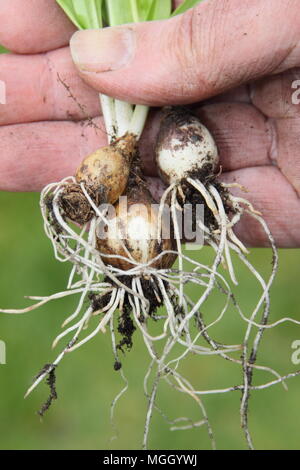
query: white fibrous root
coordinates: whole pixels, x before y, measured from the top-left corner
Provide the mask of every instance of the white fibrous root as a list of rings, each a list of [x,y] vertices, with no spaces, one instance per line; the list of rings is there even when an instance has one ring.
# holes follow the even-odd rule
[[[265,330],[285,321],[299,322],[286,318],[268,326],[270,307],[270,289],[278,268],[278,254],[273,237],[261,213],[257,211],[247,199],[230,194],[230,188],[238,188],[243,191],[247,190],[237,183],[225,184],[218,180],[222,170],[218,168],[219,160],[217,147],[211,134],[195,115],[185,108],[167,108],[162,120],[156,147],[156,160],[160,177],[168,186],[161,199],[161,204],[170,206],[174,228],[174,235],[179,253],[184,234],[176,230],[176,207],[183,211],[185,204],[192,205],[192,212],[196,214],[196,207],[201,204],[204,210],[203,218],[194,218],[193,222],[202,230],[204,243],[211,246],[215,253],[208,284],[212,290],[217,280],[216,275],[219,265],[225,268],[233,285],[238,285],[231,254],[238,257],[256,279],[261,287],[262,293],[250,317],[245,316],[234,298],[231,288],[226,288],[242,318],[246,321],[247,326],[242,343],[242,361],[243,385],[238,388],[242,393],[240,413],[242,426],[249,448],[253,449],[253,443],[248,426],[248,406],[250,391],[256,388],[252,385],[253,379],[253,370],[257,367],[263,370],[263,366],[256,366],[257,353]],[[255,219],[262,227],[268,239],[273,252],[272,261],[272,269],[269,279],[265,281],[248,259],[248,250],[234,232],[234,228],[245,213]],[[200,323],[203,336],[213,348],[218,346],[208,335],[204,323]],[[196,304],[198,313],[192,308],[193,314],[198,315],[202,304],[201,299]],[[180,270],[183,271],[182,257],[179,257]],[[280,375],[272,371],[277,377],[280,382]],[[182,296],[182,281],[179,300]],[[253,331],[254,327],[258,328],[255,335]],[[226,359],[232,360],[226,354]],[[254,340],[249,339],[254,335]],[[260,320],[256,319],[260,314]]]
[[[231,258],[231,251],[235,251],[242,257],[248,254],[248,250],[234,233],[233,229],[245,212],[249,214],[260,222],[266,233],[274,252],[274,258],[277,258],[276,250],[273,239],[260,213],[254,209],[251,203],[243,198],[233,196],[228,189],[235,187],[245,190],[242,186],[235,184],[226,184],[219,181],[220,173],[218,169],[219,160],[217,147],[209,131],[198,119],[187,110],[182,108],[171,108],[162,120],[156,148],[156,159],[159,173],[162,179],[168,186],[161,200],[163,204],[168,204],[171,208],[178,207],[183,208],[185,204],[189,204],[194,208],[198,205],[202,205],[204,209],[204,219],[195,221],[203,233],[204,241],[214,249],[219,263],[223,263],[228,269],[232,282],[237,285],[237,282]],[[176,225],[175,215],[172,222]],[[177,239],[178,247],[181,240]]]
[[[208,129],[186,109],[172,108],[165,111],[156,145],[156,158],[159,174],[168,186],[158,205],[151,195],[142,173],[137,144],[138,135],[128,131],[123,137],[115,137],[109,146],[95,152],[84,159],[74,176],[49,185],[42,191],[40,202],[45,231],[52,243],[56,259],[62,262],[70,262],[72,266],[66,290],[46,297],[30,297],[38,303],[21,310],[0,310],[6,313],[16,314],[29,312],[53,300],[75,295],[79,297],[76,309],[63,323],[64,330],[54,340],[53,347],[65,340],[65,345],[54,361],[43,368],[28,391],[26,397],[46,376],[51,389],[51,395],[39,413],[44,414],[56,396],[54,385],[56,368],[65,355],[85,344],[97,335],[110,331],[114,361],[114,369],[119,371],[126,384],[112,404],[112,416],[117,401],[127,388],[120,355],[132,348],[135,331],[141,334],[151,361],[143,383],[148,402],[143,447],[147,448],[151,418],[155,409],[163,416],[174,430],[204,427],[210,437],[212,448],[216,447],[212,428],[201,395],[238,391],[242,393],[240,412],[242,425],[249,447],[254,448],[248,426],[248,402],[251,391],[282,382],[296,373],[283,378],[271,368],[256,364],[258,349],[265,331],[285,321],[298,322],[288,317],[269,325],[270,290],[278,265],[278,256],[273,238],[262,216],[246,199],[231,195],[230,188],[236,186],[219,182],[219,160],[217,147]],[[182,374],[180,365],[189,357],[220,357],[241,369],[243,380],[241,385],[213,390],[197,390]],[[274,253],[270,278],[266,281],[249,261],[247,249],[234,233],[234,228],[245,212],[261,223]],[[158,407],[156,398],[159,383],[163,380],[174,389],[190,396],[199,408],[200,416],[196,422],[186,418],[169,420]],[[186,238],[180,226],[180,213],[185,220],[185,204],[192,207],[191,224],[202,232],[205,243],[213,248],[214,256],[211,266],[202,264],[181,249]],[[244,313],[233,290],[237,284],[233,256],[240,260],[258,282],[261,292],[252,312]],[[238,341],[231,344],[214,340],[211,332],[214,326],[225,320],[232,311],[245,322],[246,327]],[[275,377],[273,381],[253,386],[253,370],[261,370]],[[215,295],[220,299],[221,311],[205,313],[209,299]],[[200,204],[204,209],[202,219],[196,209]]]

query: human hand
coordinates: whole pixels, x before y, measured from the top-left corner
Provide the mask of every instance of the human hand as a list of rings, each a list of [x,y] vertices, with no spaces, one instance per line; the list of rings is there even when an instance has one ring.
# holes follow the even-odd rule
[[[279,246],[300,246],[300,152],[299,147],[300,107],[292,103],[292,82],[300,77],[300,22],[296,0],[218,0],[208,0],[186,14],[164,22],[157,22],[120,27],[115,30],[77,32],[71,42],[73,56],[81,78],[94,89],[127,101],[152,105],[197,103],[201,100],[208,100],[195,108],[216,139],[224,172],[222,178],[228,181],[237,181],[249,189],[248,199],[263,213]],[[30,15],[16,33],[16,25],[9,27],[9,11],[17,10],[19,16],[22,0],[11,0],[8,6],[0,6],[0,18],[8,30],[0,33],[0,43],[17,52],[34,52],[40,54],[33,56],[0,56],[0,79],[6,81],[11,104],[0,110],[0,140],[2,175],[0,182],[3,189],[20,190],[40,189],[42,185],[73,173],[78,163],[84,155],[105,143],[105,135],[70,119],[81,119],[85,116],[68,96],[68,92],[57,79],[58,72],[79,102],[83,104],[88,115],[93,117],[98,115],[98,95],[83,84],[77,76],[66,47],[46,53],[40,53],[67,44],[72,28],[52,0],[31,0],[30,5],[42,21],[47,7],[59,23],[52,23],[52,30],[37,32],[24,43],[25,29],[29,28]],[[157,120],[154,116],[149,122],[142,142],[146,172],[153,175],[154,169],[151,160]],[[251,244],[262,245],[267,242],[259,228],[245,217],[238,229],[240,238]],[[133,49],[126,54],[125,45],[132,45]],[[101,117],[95,120],[101,125]]]

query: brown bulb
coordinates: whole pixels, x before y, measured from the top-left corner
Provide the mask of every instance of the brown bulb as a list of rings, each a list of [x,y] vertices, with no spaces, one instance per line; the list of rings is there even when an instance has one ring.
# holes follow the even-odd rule
[[[83,160],[75,175],[76,179],[78,183],[83,183],[93,191],[98,191],[100,187],[102,192],[106,192],[106,202],[113,204],[125,190],[128,179],[132,160],[137,151],[137,146],[136,137],[131,134],[126,134],[125,136],[117,140],[110,145],[97,150]]]

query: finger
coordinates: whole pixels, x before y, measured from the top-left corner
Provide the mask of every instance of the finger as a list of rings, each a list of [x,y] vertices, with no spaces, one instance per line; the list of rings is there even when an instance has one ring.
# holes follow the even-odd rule
[[[47,183],[58,181],[67,176],[74,175],[76,169],[84,157],[98,148],[107,144],[107,139],[101,118],[95,119],[95,123],[100,129],[96,129],[90,126],[88,122],[46,122],[16,125],[0,127],[0,153],[1,157],[0,172],[0,189],[8,191],[40,191]]]
[[[92,121],[68,122],[64,121],[58,122],[44,122],[4,126],[0,127],[0,190],[13,191],[39,191],[48,183],[57,181],[74,174],[81,161],[88,155],[100,147],[107,145],[107,136],[104,126],[103,119],[99,117]],[[155,174],[153,157],[145,151],[142,160],[144,174],[150,169],[150,174]],[[148,123],[146,131],[145,142],[153,135],[153,131]],[[151,162],[146,161],[150,156]]]
[[[295,68],[280,74],[259,80],[251,85],[250,90],[251,102],[267,116],[273,119],[284,119],[300,117],[300,68]]]
[[[0,107],[0,125],[25,122],[74,119],[78,120],[99,115],[99,102],[98,95],[79,78],[72,62],[67,47],[45,54],[30,56],[0,55],[0,79],[6,83],[7,95],[7,104]],[[271,135],[269,124],[255,108],[243,103],[218,103],[201,108],[200,116],[216,138],[220,153],[222,166],[225,170],[257,165],[267,164]],[[153,114],[154,119],[150,119],[148,127],[150,137],[147,143],[144,137],[141,142],[142,148],[142,153],[146,153],[147,162],[153,161],[154,147],[160,120],[159,114]],[[150,175],[152,170],[148,165],[146,170]]]
[[[106,145],[106,137],[104,133],[82,123],[66,122],[52,122],[50,123],[35,123],[24,125],[7,126],[0,128],[0,149],[1,159],[0,188],[4,190],[19,191],[39,191],[48,183],[58,181],[67,176],[73,175],[78,165],[84,157],[100,146]],[[292,187],[276,167],[253,167],[224,173],[221,178],[228,182],[238,182],[248,188],[250,192],[245,195],[254,205],[256,209],[261,211],[269,225],[278,245],[287,247],[300,246],[300,219],[299,214],[300,206],[299,199]],[[256,246],[267,246],[267,239],[257,223],[245,215],[237,228],[237,232],[241,239],[248,244]],[[161,195],[163,187],[157,178],[152,181],[152,189],[157,199]],[[103,124],[100,118],[96,123],[101,128]]]
[[[300,197],[300,154],[299,145],[300,123],[300,67],[275,76],[267,80],[262,80],[252,86],[251,91],[252,102],[258,108],[267,116],[271,118],[270,122],[273,122],[274,140],[275,145],[272,146],[271,157],[273,161],[280,169]]]
[[[84,83],[79,76],[72,62],[68,48],[63,48],[46,54],[28,55],[0,54],[0,80],[6,84],[6,105],[0,105],[0,125],[36,121],[50,120],[83,119],[89,116],[96,116],[100,111],[98,94]],[[75,98],[70,98],[70,91]]]
[[[76,29],[58,5],[55,0],[11,0],[0,2],[0,22],[1,26],[0,35],[0,43],[10,50],[19,53],[36,53],[58,48],[67,45],[71,36]]]
[[[272,139],[274,135],[270,122],[254,107],[248,104],[242,103],[219,103],[205,106],[199,109],[197,113],[201,120],[211,132],[216,142],[219,152],[221,166],[224,171],[263,165],[272,164],[269,156],[273,143]]]
[[[0,188],[8,190],[39,190],[46,182],[54,181],[73,173],[82,158],[99,147],[106,144],[106,135],[104,131],[95,132],[93,127],[86,125],[91,122],[47,122],[13,125],[0,127],[0,148],[1,164]],[[232,104],[225,103],[206,106],[199,110],[202,120],[208,127],[215,137],[219,148],[220,160],[223,169],[229,170],[251,166],[266,165],[270,162],[268,158],[271,143],[265,121],[257,110],[246,104]],[[145,174],[152,176],[157,174],[155,162],[155,147],[162,114],[153,110],[150,115],[140,142],[140,152],[142,156]],[[41,168],[42,159],[46,157],[47,165]],[[96,118],[95,123],[99,122]]]
[[[221,175],[221,180],[228,183],[233,182],[237,182],[248,189],[247,194],[237,189],[229,189],[233,195],[245,198],[253,204],[255,209],[261,212],[273,236],[278,247],[287,248],[299,247],[300,243],[300,202],[292,188],[279,170],[274,167],[254,167],[228,172]],[[268,238],[260,223],[256,219],[245,213],[237,225],[234,230],[236,234],[242,242],[249,246],[264,247],[271,246]],[[166,188],[159,178],[147,178],[151,193],[158,202]]]
[[[235,102],[242,103],[246,103],[251,104],[250,92],[250,88],[249,84],[245,84],[234,88],[227,91],[218,95],[205,100],[205,103],[222,103],[226,102],[231,103]]]
[[[269,167],[248,168],[222,174],[221,180],[228,182],[237,182],[247,188],[249,192],[246,194],[237,189],[229,190],[234,194],[247,199],[252,203],[255,209],[261,212],[273,236],[278,247],[299,247],[300,243],[300,201],[296,193],[287,180],[277,168],[269,166]],[[248,245],[253,246],[270,246],[267,236],[258,221],[245,213],[235,229],[235,232],[242,241]]]
[[[300,150],[299,146],[300,124],[300,115],[299,118],[283,119],[277,120],[276,126],[277,132],[277,139],[278,143],[277,147],[277,151],[274,152],[273,157],[278,166],[283,174],[292,186],[299,197],[300,197]]]
[[[73,36],[70,43],[74,62],[85,81],[99,91],[118,98],[132,102],[154,105],[192,103],[217,94],[233,87],[268,74],[280,72],[299,64],[300,38],[300,21],[298,0],[243,0],[212,0],[204,2],[183,14],[166,21],[160,21],[129,25],[101,30],[78,31]]]

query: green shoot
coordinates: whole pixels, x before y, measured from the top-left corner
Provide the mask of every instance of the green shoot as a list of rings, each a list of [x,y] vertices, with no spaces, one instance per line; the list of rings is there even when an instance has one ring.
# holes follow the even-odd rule
[[[150,8],[148,14],[146,18],[149,21],[164,19],[168,19],[171,15],[172,4],[171,0],[152,0]]]
[[[131,0],[131,7],[133,20],[134,22],[138,22],[140,21],[139,8],[138,10],[137,0]]]
[[[114,26],[134,22],[134,13],[132,10],[132,4],[137,2],[130,0],[105,0],[106,12],[107,10],[108,24],[110,26]]]
[[[102,19],[102,12],[103,4],[102,0],[56,0],[57,2],[64,11],[69,18],[75,25],[79,29],[84,29],[99,28],[103,26]]]
[[[196,5],[200,0],[185,0],[172,15],[172,0],[56,0],[69,18],[74,23],[78,29],[98,29],[104,26],[116,26],[131,23],[167,19],[175,14],[179,14]],[[148,108],[144,106],[134,106],[128,103],[122,102],[101,94],[100,97],[103,115],[110,141],[116,137],[120,137],[127,132],[134,133],[138,140],[142,132],[147,118]]]
[[[185,0],[184,2],[180,4],[176,10],[172,13],[172,16],[178,15],[183,13],[189,9],[192,8],[204,0]]]

